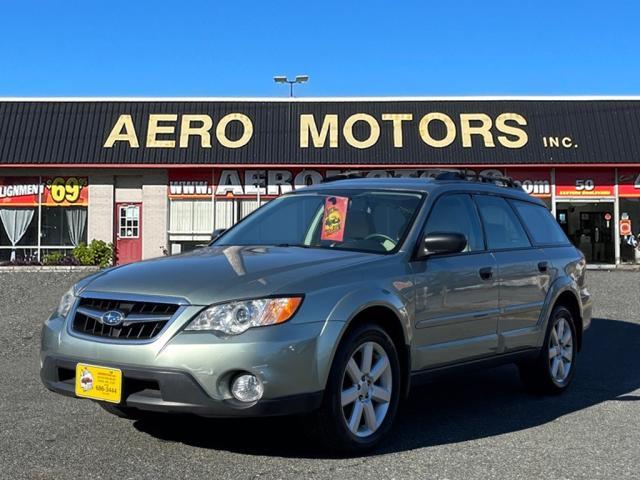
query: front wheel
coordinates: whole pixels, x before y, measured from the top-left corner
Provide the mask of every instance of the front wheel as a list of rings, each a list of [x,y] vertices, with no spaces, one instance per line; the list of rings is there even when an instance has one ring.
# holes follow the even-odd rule
[[[534,362],[520,365],[520,374],[526,386],[535,391],[542,393],[562,393],[570,384],[574,375],[577,352],[576,331],[574,319],[570,311],[562,305],[554,307],[550,318],[544,343],[540,355]]]
[[[390,429],[395,416],[400,396],[400,366],[396,348],[386,331],[375,325],[363,325],[351,331],[341,343],[335,357],[328,380],[322,405],[319,411],[314,414],[314,423],[320,438],[327,447],[340,451],[356,453],[365,451],[374,447]]]

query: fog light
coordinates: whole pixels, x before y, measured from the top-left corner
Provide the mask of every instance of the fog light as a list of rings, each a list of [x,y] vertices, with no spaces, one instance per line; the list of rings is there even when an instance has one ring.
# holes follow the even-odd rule
[[[241,374],[234,378],[231,387],[231,393],[236,399],[242,402],[254,402],[258,400],[262,397],[264,391],[263,386],[259,379],[255,376],[251,374]]]

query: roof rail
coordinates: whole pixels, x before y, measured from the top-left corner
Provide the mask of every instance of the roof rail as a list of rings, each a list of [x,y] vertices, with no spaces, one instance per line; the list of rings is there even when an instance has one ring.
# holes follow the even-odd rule
[[[482,175],[466,169],[420,169],[422,172],[419,178],[425,178],[440,181],[452,180],[477,182],[484,183],[490,183],[500,187],[521,189],[521,187],[515,183],[511,177],[498,175]],[[366,178],[370,170],[352,170],[339,173],[323,179],[322,183],[327,183],[340,180]]]
[[[371,170],[350,170],[334,174],[327,178],[323,179],[321,183],[324,183],[347,179],[368,178],[368,174],[376,169]],[[435,179],[440,174],[447,172],[460,172],[456,169],[418,169],[422,172],[419,176],[415,176],[415,178],[426,178]],[[384,168],[383,171],[387,171]]]
[[[501,187],[521,189],[521,187],[515,183],[511,177],[498,175],[482,175],[466,169],[462,169],[460,170],[453,170],[445,171],[434,178],[437,180],[457,180],[472,181],[484,183],[490,183]]]
[[[341,180],[359,178],[365,178],[367,171],[358,170],[345,171],[347,172],[338,173],[329,177],[324,178],[321,183],[327,183],[336,181]]]

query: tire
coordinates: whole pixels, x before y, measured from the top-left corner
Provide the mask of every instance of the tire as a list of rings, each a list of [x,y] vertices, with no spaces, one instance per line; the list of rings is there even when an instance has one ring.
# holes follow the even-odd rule
[[[138,409],[129,407],[125,407],[117,405],[106,403],[99,402],[100,407],[104,409],[107,412],[118,417],[131,420],[138,420],[143,418],[148,414]]]
[[[339,346],[331,368],[321,407],[311,417],[313,432],[327,449],[344,453],[362,453],[374,448],[389,431],[394,420],[400,398],[401,372],[397,350],[389,335],[379,326],[372,324],[366,324],[357,327],[347,334]],[[366,357],[371,359],[369,369]],[[348,402],[343,408],[343,399]]]
[[[549,394],[559,394],[565,391],[571,383],[575,372],[577,356],[577,338],[574,318],[570,311],[562,305],[554,306],[549,320],[544,342],[539,356],[532,362],[519,365],[520,375],[527,388],[536,393]]]

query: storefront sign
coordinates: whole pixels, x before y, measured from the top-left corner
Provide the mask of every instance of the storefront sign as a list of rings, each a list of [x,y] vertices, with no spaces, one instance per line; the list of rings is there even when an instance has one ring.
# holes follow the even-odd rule
[[[632,235],[631,220],[628,218],[624,219],[621,219],[619,223],[619,232],[621,236],[623,236]]]
[[[215,197],[255,198],[259,192],[262,197],[274,197],[291,191],[320,183],[326,178],[348,171],[336,169],[241,169],[201,170],[181,170],[170,170],[168,196],[173,199],[210,199],[215,188]],[[510,169],[506,172],[500,169],[468,170],[467,171],[484,175],[508,175],[530,195],[542,198],[551,196],[550,170],[546,169]],[[406,169],[390,170],[374,169],[372,170],[357,170],[368,177],[424,178],[433,174],[433,170],[423,169]]]
[[[609,170],[596,170],[578,169],[574,170],[558,169],[556,172],[556,197],[610,197],[614,195],[614,186],[615,182],[613,169]]]
[[[54,177],[42,179],[45,187],[42,204],[49,206],[69,206],[67,205],[81,206],[88,205],[88,179],[85,177],[75,177]]]
[[[640,197],[640,169],[618,169],[618,183],[619,185],[618,189],[620,197]]]
[[[202,170],[189,171],[179,170],[173,170],[169,172],[169,191],[168,189],[169,198],[176,199],[202,199],[211,198],[213,193],[212,186],[213,176],[212,171]]]
[[[550,169],[515,169],[509,168],[506,173],[509,176],[514,180],[516,184],[520,185],[526,193],[535,197],[544,198],[551,197],[551,188]]]
[[[636,133],[640,127],[640,101],[634,100],[498,99],[405,99],[327,99],[320,100],[190,100],[74,101],[0,101],[0,116],[4,121],[0,129],[0,164],[11,166],[78,166],[135,168],[141,166],[195,166],[217,168],[251,168],[257,164],[262,168],[293,168],[298,165],[325,169],[330,165],[379,168],[414,165],[525,166],[535,168],[542,165],[571,166],[583,164],[586,159],[604,164],[637,164],[640,138]]]
[[[304,113],[297,115],[299,148],[306,149],[338,148],[341,143],[357,149],[371,148],[379,142],[383,129],[392,138],[394,148],[403,148],[405,135],[411,135],[404,131],[412,128],[426,146],[439,149],[458,143],[464,148],[472,148],[474,144],[488,148],[501,147],[512,149],[522,148],[528,141],[528,134],[524,128],[528,121],[519,113],[505,112],[493,117],[485,113],[462,113],[455,115],[438,112],[426,112],[418,117],[408,112],[397,113],[385,112],[377,116],[362,112],[340,118],[338,114],[320,114]],[[120,143],[131,148],[187,148],[191,146],[207,149],[213,148],[215,143],[224,148],[234,149],[243,147],[251,141],[254,133],[253,121],[245,113],[233,112],[216,119],[207,114],[168,114],[152,113],[145,118],[143,124],[136,127],[135,121],[131,114],[124,113],[119,116],[109,132],[103,147],[109,149]],[[146,135],[140,140],[137,131],[146,131]],[[234,127],[240,131],[235,135],[228,133]]]
[[[38,197],[44,190],[44,185],[40,184],[38,177],[5,177],[0,179],[0,204],[10,204],[16,206],[30,206],[38,203]]]
[[[86,177],[10,177],[0,177],[0,205],[25,206],[35,206],[40,203],[46,206],[84,206],[88,204],[88,181]]]

